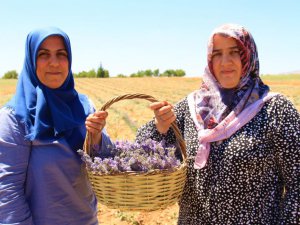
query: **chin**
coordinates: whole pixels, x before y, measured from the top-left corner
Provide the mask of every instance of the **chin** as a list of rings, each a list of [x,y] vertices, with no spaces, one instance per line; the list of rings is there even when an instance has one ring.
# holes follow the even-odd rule
[[[238,84],[221,84],[222,88],[228,89],[232,89],[237,87]]]
[[[62,83],[54,83],[54,82],[50,84],[45,84],[46,87],[47,85],[47,87],[52,89],[56,89],[60,87],[61,87]]]

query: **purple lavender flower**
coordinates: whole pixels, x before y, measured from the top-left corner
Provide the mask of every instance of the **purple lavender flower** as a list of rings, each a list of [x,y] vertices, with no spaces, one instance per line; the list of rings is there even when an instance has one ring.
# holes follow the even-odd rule
[[[114,146],[108,146],[111,150],[113,157],[104,158],[98,157],[92,158],[82,150],[78,150],[79,155],[81,155],[81,159],[86,163],[87,169],[94,173],[98,173],[102,174],[123,172],[127,171],[131,171],[146,172],[157,169],[172,169],[180,166],[180,161],[176,158],[175,153],[176,148],[173,146],[166,146],[165,141],[159,142],[149,139],[142,143],[123,141],[116,141]]]

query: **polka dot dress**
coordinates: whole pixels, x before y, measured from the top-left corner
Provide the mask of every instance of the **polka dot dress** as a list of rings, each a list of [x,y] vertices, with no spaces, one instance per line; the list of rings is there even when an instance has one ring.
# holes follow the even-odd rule
[[[222,224],[300,224],[300,123],[300,116],[294,106],[283,96],[279,95],[267,102],[256,116],[248,123],[229,138],[222,141],[211,143],[211,150],[207,166],[200,170],[193,169],[194,159],[198,147],[197,132],[191,117],[186,98],[177,103],[174,109],[177,116],[177,122],[186,142],[187,147],[188,161],[187,181],[182,198],[179,203],[180,209],[178,221],[179,225]],[[155,128],[153,120],[139,129],[137,136],[138,141],[148,138],[159,140],[165,139],[169,143],[174,143],[175,137],[171,130],[165,135],[160,135]]]

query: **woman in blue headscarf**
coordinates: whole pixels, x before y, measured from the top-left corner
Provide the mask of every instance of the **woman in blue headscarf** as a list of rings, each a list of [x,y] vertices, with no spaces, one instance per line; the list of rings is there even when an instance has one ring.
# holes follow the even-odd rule
[[[74,88],[74,81],[71,69],[72,59],[70,41],[67,35],[58,28],[50,28],[34,30],[27,35],[24,66],[19,78],[15,95],[12,100],[0,109],[0,202],[0,224],[45,225],[53,224],[91,225],[98,224],[97,217],[97,201],[89,183],[87,179],[85,168],[77,152],[83,146],[86,130],[91,131],[93,143],[105,146],[111,143],[109,138],[103,129],[107,115],[106,111],[95,112],[94,107],[86,96],[78,93]]]

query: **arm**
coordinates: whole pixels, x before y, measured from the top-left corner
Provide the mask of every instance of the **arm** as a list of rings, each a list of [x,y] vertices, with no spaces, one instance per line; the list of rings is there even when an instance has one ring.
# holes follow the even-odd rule
[[[106,123],[106,119],[108,115],[109,114],[105,111],[100,111],[92,113],[88,116],[85,123],[86,127],[86,129],[90,132],[92,139],[92,143],[93,145],[98,144],[100,144],[102,139],[102,131]]]
[[[108,136],[106,132],[107,131],[102,132],[102,131],[106,124],[106,119],[108,115],[109,114],[105,111],[96,111],[95,106],[95,105],[92,100],[85,95],[81,94],[80,93],[80,98],[81,98],[88,101],[88,104],[83,104],[88,108],[89,114],[86,119],[85,124],[87,131],[89,131],[91,135],[92,140],[92,144],[99,147],[100,144],[101,146],[103,133],[104,133],[106,139],[105,140],[106,142]]]
[[[112,146],[114,146],[114,144],[107,133],[105,128],[103,128],[102,132],[102,136],[100,144],[94,144],[93,146],[93,150],[96,152],[97,156],[101,157],[102,159],[104,158],[113,157],[113,153],[112,155],[111,152]]]
[[[93,150],[98,153],[96,154],[103,158],[110,157],[112,157],[111,152],[111,146],[113,146],[114,145],[106,131],[104,127],[106,123],[107,113],[106,111],[98,111],[88,116],[85,123],[86,125],[86,129],[89,131],[92,138],[92,142]]]
[[[30,142],[24,140],[24,132],[19,128],[23,126],[15,119],[12,109],[2,108],[0,111],[0,186],[0,224],[21,225],[32,225],[31,213],[28,205],[26,201],[24,186],[26,181],[26,175],[30,154]]]
[[[292,104],[291,102],[282,97],[280,97],[277,102],[281,103],[280,110],[274,110],[274,114],[277,114],[278,118],[274,125],[274,130],[276,130],[276,135],[274,138],[274,142],[276,149],[276,156],[282,176],[284,184],[285,189],[285,193],[282,198],[281,207],[280,224],[298,224],[300,220],[300,213],[299,215],[300,207],[300,182],[299,178],[300,170],[300,117],[299,113]]]
[[[155,102],[151,104],[150,105],[150,109],[153,110],[155,117],[154,122],[155,120],[156,129],[162,134],[166,134],[170,127],[172,122],[176,120],[176,117],[173,110],[173,106],[167,102],[165,101],[161,102]]]
[[[155,118],[139,128],[137,132],[136,139],[136,141],[141,142],[149,138],[158,141],[162,141],[162,140],[166,141],[167,144],[174,144],[176,143],[176,139],[174,133],[172,129],[169,129],[170,125],[173,120],[173,119],[172,115],[167,113],[165,118],[166,118],[165,122],[166,123],[161,126],[167,125],[164,127],[168,129],[159,131],[158,125],[158,121],[156,121],[156,117]],[[186,110],[189,110],[188,109],[186,98],[179,102],[173,107],[166,111],[172,111],[176,116],[176,122],[180,131],[183,136],[184,132],[184,123],[186,115]],[[179,159],[180,157],[181,159],[181,155],[179,151],[178,150],[176,153]],[[153,113],[156,115],[155,112]]]
[[[173,106],[167,102],[165,101],[161,101],[163,102],[155,102],[150,104],[150,109],[154,111],[154,116],[153,120],[149,121],[149,122],[138,129],[136,137],[136,141],[141,142],[147,139],[152,139],[158,141],[165,139],[165,137],[171,135],[172,132],[170,128],[171,124],[176,118],[176,117],[173,110]]]

